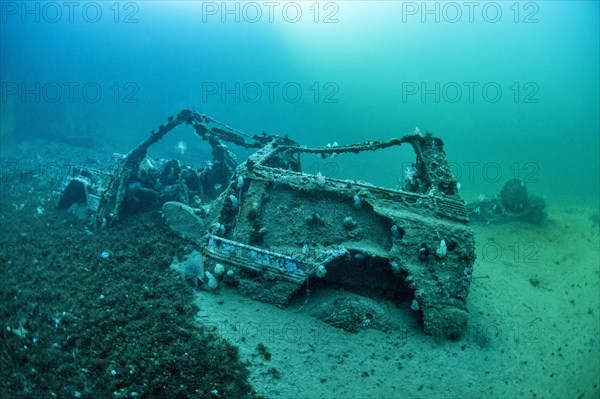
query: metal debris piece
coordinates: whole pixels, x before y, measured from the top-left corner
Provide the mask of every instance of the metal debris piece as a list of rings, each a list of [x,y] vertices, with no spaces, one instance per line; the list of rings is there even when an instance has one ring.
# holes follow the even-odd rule
[[[493,223],[502,223],[518,221],[526,222],[534,224],[543,224],[547,219],[545,202],[543,198],[535,195],[529,195],[526,187],[522,181],[518,179],[509,179],[504,184],[498,196],[490,199],[482,197],[477,201],[466,204],[470,220],[474,222],[480,222],[488,224]]]

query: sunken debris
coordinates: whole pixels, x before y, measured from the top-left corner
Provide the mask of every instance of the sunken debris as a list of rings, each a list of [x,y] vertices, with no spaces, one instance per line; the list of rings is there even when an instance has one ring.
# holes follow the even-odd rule
[[[341,285],[360,294],[415,302],[426,333],[456,339],[465,328],[467,321],[466,303],[475,259],[473,234],[469,226],[468,214],[447,162],[442,140],[430,134],[422,135],[418,132],[386,141],[373,141],[357,144],[307,148],[288,138],[272,135],[249,136],[191,110],[184,110],[151,133],[149,138],[126,155],[115,157],[115,167],[109,172],[75,167],[65,183],[59,206],[64,209],[83,208],[96,226],[110,226],[141,207],[156,208],[160,206],[168,226],[203,250],[204,269],[224,282],[237,286],[241,294],[285,308],[295,294],[306,292],[310,280]],[[416,159],[402,189],[393,190],[353,180],[342,180],[302,172],[301,154],[316,154],[324,157],[380,150],[407,144],[413,148]],[[213,161],[205,168],[195,169],[180,164],[178,160],[152,160],[147,157],[147,149],[180,124],[187,124],[212,147]],[[226,144],[257,150],[246,161],[238,162]]]

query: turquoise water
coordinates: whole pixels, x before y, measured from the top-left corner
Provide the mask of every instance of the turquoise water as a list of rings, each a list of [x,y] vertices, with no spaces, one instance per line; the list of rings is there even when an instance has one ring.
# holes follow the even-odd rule
[[[87,363],[98,354],[76,355],[89,341],[62,348],[51,338],[59,329],[53,314],[66,315],[63,304],[73,298],[93,307],[87,314],[94,315],[97,298],[118,297],[143,280],[143,298],[154,293],[149,277],[177,288],[186,283],[164,271],[173,254],[167,244],[184,251],[192,247],[170,236],[155,211],[106,231],[56,211],[59,178],[45,185],[13,173],[20,162],[44,175],[43,165],[56,163],[55,172],[64,172],[66,164],[84,160],[94,167],[102,167],[114,152],[126,153],[183,108],[192,108],[249,135],[267,132],[288,136],[307,147],[384,140],[421,130],[440,137],[464,201],[496,196],[506,179],[521,178],[531,193],[545,198],[549,224],[472,224],[476,258],[468,301],[469,329],[459,341],[442,341],[423,334],[421,321],[404,301],[393,304],[388,311],[402,323],[402,330],[380,331],[366,328],[356,334],[325,326],[309,312],[332,292],[315,292],[284,310],[250,300],[229,287],[213,291],[181,292],[197,301],[202,328],[216,326],[239,351],[256,393],[274,398],[399,397],[598,397],[598,329],[598,212],[600,197],[600,7],[598,1],[401,2],[391,1],[217,2],[174,1],[100,2],[0,2],[0,27],[0,195],[1,199],[0,265],[7,278],[0,291],[6,299],[2,355],[12,362],[1,387],[20,399],[34,392],[48,394],[48,386],[65,385],[57,397],[100,397],[93,387],[111,390],[114,397],[133,397],[133,386],[121,386],[116,377],[138,378],[134,371],[112,374],[115,353],[128,352],[140,363],[138,389],[155,388],[168,379],[174,386],[203,387],[196,397],[218,397],[230,380],[212,382],[177,368],[163,372],[136,346],[138,339],[121,332],[121,324],[96,329],[95,318],[64,330],[106,337],[107,354],[90,373]],[[304,172],[332,177],[356,179],[394,188],[401,184],[405,169],[416,159],[410,147],[325,158],[302,156]],[[211,148],[187,127],[179,127],[150,150],[151,157],[176,158],[198,167],[211,158]],[[179,313],[155,310],[156,328],[150,332],[167,337]],[[237,326],[284,326],[282,335],[265,334],[256,340]],[[167,338],[156,351],[185,369],[182,357],[169,358],[171,343]],[[64,372],[58,384],[52,372],[60,361],[82,374]],[[80,135],[92,135],[93,145],[82,148],[66,142]],[[292,325],[307,337],[288,340],[286,328]],[[102,318],[129,304],[115,300]],[[168,310],[177,302],[166,293],[160,297]],[[51,308],[48,312],[28,310],[36,301]],[[293,207],[279,208],[284,219],[295,213]],[[241,159],[250,153],[231,146]],[[139,265],[156,266],[153,276]],[[98,259],[106,250],[112,263]],[[129,277],[121,275],[124,265],[131,268]],[[112,276],[106,285],[99,270]],[[35,353],[48,360],[35,364]],[[331,341],[317,339],[324,331]],[[213,374],[230,365],[222,362]],[[75,280],[64,284],[66,273]]]
[[[441,136],[466,199],[476,199],[480,194],[493,195],[507,178],[520,177],[535,192],[561,202],[598,202],[599,159],[598,2],[473,3],[370,2],[353,2],[268,4],[264,3],[174,2],[94,3],[70,8],[61,3],[3,3],[1,73],[3,85],[2,114],[2,137],[27,138],[48,135],[59,129],[91,126],[104,142],[118,141],[118,148],[129,147],[145,137],[148,131],[183,107],[193,108],[252,135],[262,131],[286,134],[306,145],[321,145],[335,141],[343,143],[386,138],[412,132],[415,127]],[[374,159],[340,159],[337,171],[391,187],[401,174],[405,153],[399,167],[397,153],[383,153]],[[195,141],[182,133],[186,141]]]

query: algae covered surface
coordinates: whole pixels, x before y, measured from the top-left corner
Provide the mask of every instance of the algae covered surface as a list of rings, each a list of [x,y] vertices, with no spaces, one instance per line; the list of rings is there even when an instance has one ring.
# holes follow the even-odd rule
[[[0,398],[58,397],[62,398],[141,397],[189,398],[198,397],[254,397],[245,366],[240,362],[237,349],[194,321],[198,309],[194,302],[192,285],[169,267],[173,260],[186,254],[185,243],[167,230],[157,211],[131,217],[111,229],[90,231],[84,223],[69,215],[56,211],[53,197],[42,182],[3,181],[0,202],[1,215],[0,288],[1,306],[0,377]]]

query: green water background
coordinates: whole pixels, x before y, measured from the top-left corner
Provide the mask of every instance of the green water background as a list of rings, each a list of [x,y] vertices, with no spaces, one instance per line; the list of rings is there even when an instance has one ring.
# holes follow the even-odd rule
[[[103,18],[92,24],[75,11],[72,23],[65,14],[55,23],[50,9],[36,21],[35,16],[18,14],[3,8],[1,31],[2,145],[5,150],[13,142],[47,137],[77,127],[91,130],[106,150],[125,152],[182,107],[191,107],[250,134],[266,132],[286,134],[305,145],[380,140],[419,130],[432,132],[445,140],[447,153],[465,199],[474,200],[481,194],[494,195],[507,178],[521,177],[533,193],[544,195],[549,203],[599,203],[599,7],[596,1],[476,2],[473,11],[461,3],[373,1],[296,2],[302,14],[300,18],[282,1],[270,17],[266,3],[228,3],[192,2],[133,2],[115,9],[108,3],[100,3]],[[353,177],[394,188],[404,169],[414,158],[409,149],[321,160],[307,159],[304,164],[306,171],[334,177]],[[10,83],[33,85],[38,81],[42,88],[50,82],[97,83],[104,91],[99,102],[86,101],[78,89],[72,101],[64,94],[58,102],[7,93]],[[192,163],[208,154],[208,148],[183,128],[154,149],[153,155],[174,157],[176,141],[184,140],[189,148],[181,160]],[[206,91],[216,85],[220,90],[215,94]],[[269,99],[268,87],[274,87],[273,97]],[[257,97],[256,86],[264,89]],[[416,95],[406,92],[417,87]],[[293,89],[300,87],[299,98]]]

